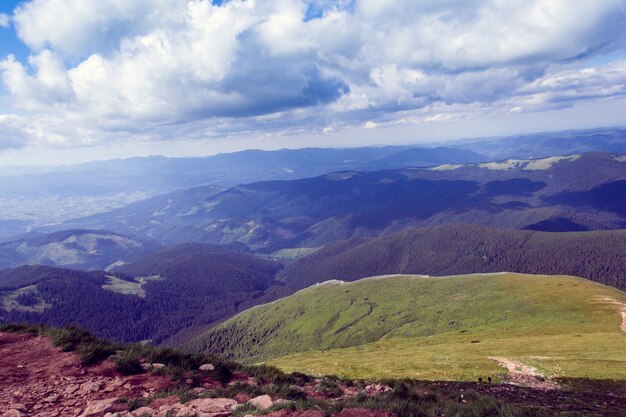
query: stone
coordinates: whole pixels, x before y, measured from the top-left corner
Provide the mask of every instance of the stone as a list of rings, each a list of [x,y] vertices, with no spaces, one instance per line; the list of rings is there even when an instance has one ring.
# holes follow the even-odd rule
[[[206,388],[198,387],[192,389],[192,393],[199,396],[207,393],[208,391]]]
[[[193,400],[187,403],[187,407],[198,413],[216,413],[232,411],[238,404],[236,400],[225,398],[207,398],[205,399],[199,399]]]
[[[274,401],[274,405],[282,404],[286,404],[294,402],[289,400],[283,399],[276,399],[278,400]]]
[[[248,401],[247,403],[253,406],[263,410],[271,407],[274,403],[269,395],[260,395]]]
[[[26,407],[24,404],[20,403],[12,403],[9,408],[12,409],[20,411],[26,411]]]
[[[102,417],[108,412],[113,410],[113,406],[118,399],[117,396],[113,398],[105,399],[103,400],[89,401],[86,408],[83,412],[79,417]]]
[[[195,413],[188,407],[183,407],[176,413],[176,417],[180,417],[194,415]]]
[[[19,410],[15,409],[12,409],[2,414],[2,417],[22,417],[26,416],[26,414]]]
[[[71,384],[66,387],[65,392],[67,395],[71,395],[73,394],[80,389],[80,386],[76,384]]]
[[[148,415],[153,416],[156,412],[155,410],[149,407],[140,407],[132,412],[131,415],[135,417],[138,417],[144,415]]]
[[[59,395],[55,394],[53,394],[43,399],[43,402],[52,403],[54,403],[58,401],[59,397]]]
[[[100,391],[100,384],[99,384],[95,382],[87,382],[83,384],[82,384],[80,388],[83,392],[96,392]]]
[[[157,369],[161,369],[165,367],[167,365],[160,363],[152,363],[152,368]]]
[[[199,368],[200,371],[211,371],[215,370],[215,366],[209,363],[205,364],[202,364]]]

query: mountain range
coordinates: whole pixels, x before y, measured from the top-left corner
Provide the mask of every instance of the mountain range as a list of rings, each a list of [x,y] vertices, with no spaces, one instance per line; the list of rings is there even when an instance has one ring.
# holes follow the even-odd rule
[[[472,223],[504,228],[561,231],[616,229],[626,227],[626,157],[607,153],[589,153],[565,157],[553,157],[535,160],[512,160],[474,164],[446,164],[428,168],[409,168],[379,171],[344,171],[298,180],[260,182],[237,186],[213,195],[214,188],[197,188],[177,193],[173,210],[171,203],[162,199],[144,203],[139,211],[132,207],[95,215],[67,222],[54,227],[60,229],[101,229],[155,240],[165,245],[190,241],[218,244],[242,243],[257,251],[270,252],[286,248],[319,247],[336,240],[358,237],[382,236],[414,226],[428,226],[446,223]],[[169,210],[168,216],[161,216],[162,210]]]
[[[574,155],[593,151],[625,154],[626,150],[626,136],[622,128],[540,133],[503,138],[474,139],[451,142],[445,147],[388,146],[337,149],[325,148],[283,149],[274,151],[250,150],[203,157],[169,158],[160,156],[138,157],[60,166],[0,166],[0,187],[3,197],[0,201],[0,240],[15,240],[32,230],[124,206],[137,201],[183,189],[206,185],[213,185],[226,188],[258,181],[300,179],[344,170],[367,171],[506,160],[511,159],[535,159],[558,155]]]
[[[53,167],[0,167],[0,186],[3,198],[0,202],[0,238],[9,238],[42,226],[56,224],[65,220],[105,211],[148,198],[202,185],[229,187],[253,181],[302,178],[345,169],[373,170],[391,167],[396,168],[407,166],[431,166],[443,163],[460,163],[486,161],[485,157],[473,151],[441,147],[431,148],[419,148],[404,146],[389,146],[343,149],[323,148],[285,149],[273,151],[249,150],[204,157],[171,158],[155,156],[92,162],[84,164]]]

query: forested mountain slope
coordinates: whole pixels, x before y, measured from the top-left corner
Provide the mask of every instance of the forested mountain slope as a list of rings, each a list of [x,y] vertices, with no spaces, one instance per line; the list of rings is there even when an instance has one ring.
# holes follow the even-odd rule
[[[332,279],[351,281],[371,276],[391,274],[424,274],[437,276],[472,273],[505,271],[534,274],[574,275],[626,290],[626,230],[556,233],[500,229],[468,224],[452,224],[426,228],[412,229],[381,238],[359,238],[335,243],[327,246],[312,254],[287,265],[280,273],[281,279],[295,288],[304,288],[310,285]]]
[[[41,266],[26,266],[15,269],[0,271],[0,322],[41,322],[53,325],[75,325],[88,329],[101,336],[122,341],[137,341],[148,339],[158,343],[187,327],[206,325],[232,316],[244,305],[251,305],[273,287],[283,288],[273,278],[280,264],[261,259],[249,254],[223,249],[219,251],[199,245],[192,251],[180,252],[180,248],[159,253],[162,262],[154,265],[142,259],[125,267],[131,274],[100,272],[85,272]]]

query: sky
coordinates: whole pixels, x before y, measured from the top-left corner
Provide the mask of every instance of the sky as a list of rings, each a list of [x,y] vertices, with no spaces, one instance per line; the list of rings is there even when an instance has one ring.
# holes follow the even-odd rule
[[[626,125],[626,0],[239,0],[221,1],[195,0],[2,0],[0,7],[0,165],[61,164],[140,155],[196,156],[250,148],[270,149],[315,146],[352,146],[417,143],[434,144],[462,138]]]

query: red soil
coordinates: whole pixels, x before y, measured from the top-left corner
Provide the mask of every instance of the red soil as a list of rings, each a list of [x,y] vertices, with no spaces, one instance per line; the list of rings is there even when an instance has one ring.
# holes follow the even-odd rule
[[[173,385],[169,379],[152,374],[145,374],[133,376],[124,376],[115,371],[113,364],[106,361],[96,366],[87,368],[82,366],[79,357],[73,353],[64,352],[53,346],[48,338],[22,334],[0,333],[0,415],[12,409],[31,416],[49,417],[64,416],[79,416],[84,410],[88,401],[119,397],[139,397],[148,395]],[[12,415],[20,415],[13,410]]]

